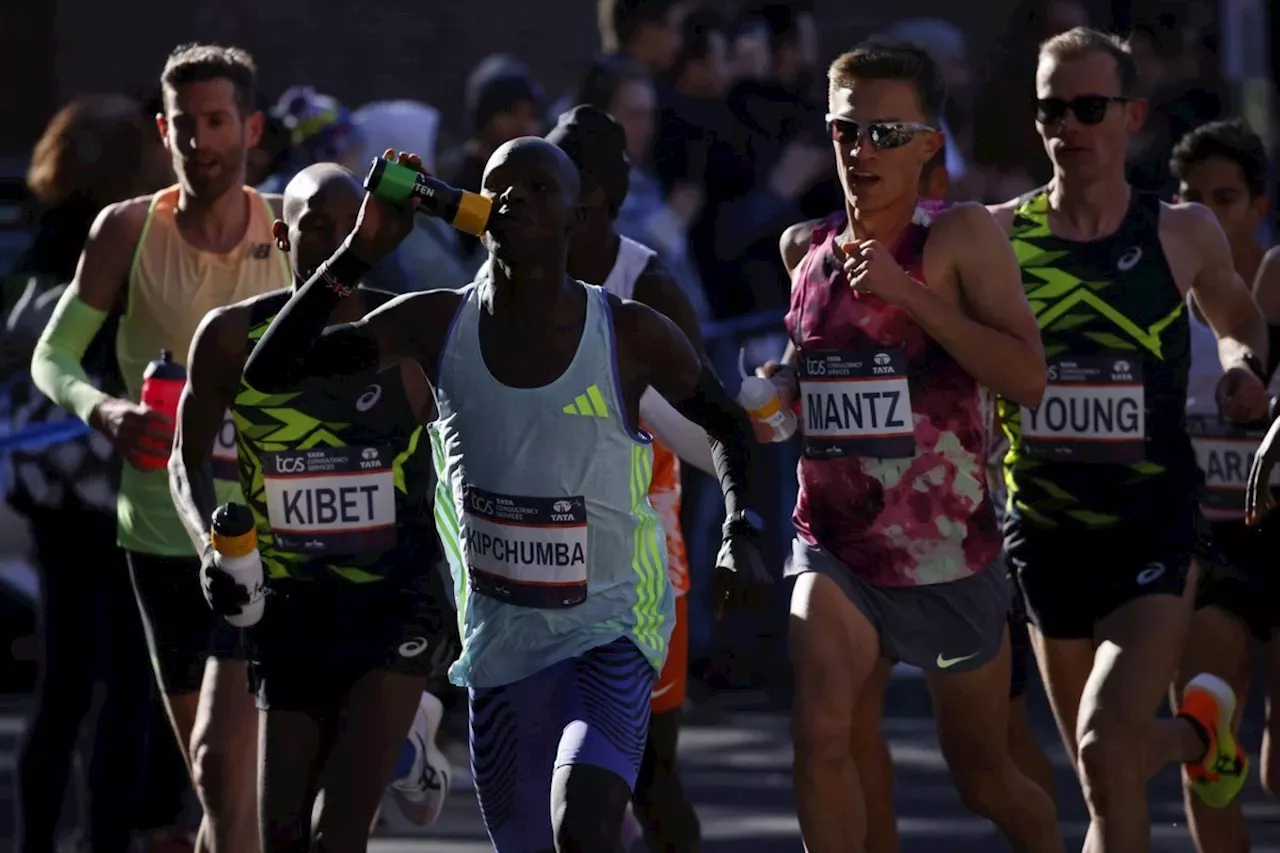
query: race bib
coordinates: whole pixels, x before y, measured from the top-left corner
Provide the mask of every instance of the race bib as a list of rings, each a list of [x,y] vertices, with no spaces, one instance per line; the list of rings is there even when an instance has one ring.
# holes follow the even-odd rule
[[[1187,426],[1199,466],[1205,477],[1204,489],[1201,496],[1201,506],[1206,516],[1213,520],[1238,519],[1244,516],[1245,492],[1254,456],[1266,432],[1246,429],[1222,422],[1217,417],[1188,415]],[[1272,487],[1280,486],[1280,469],[1274,469],[1270,481]]]
[[[1021,407],[1022,441],[1030,456],[1064,462],[1131,464],[1145,459],[1145,400],[1141,360],[1127,356],[1059,356],[1048,358],[1048,382],[1041,404],[1035,408]]]
[[[848,456],[887,458],[909,458],[915,455],[914,427],[905,354],[900,348],[862,351],[805,351],[801,353],[799,372],[805,455],[810,458],[832,458]]]
[[[229,409],[225,414],[214,443],[211,462],[212,472],[215,479],[235,482],[239,483],[238,458],[235,424]]]
[[[581,495],[553,498],[504,495],[464,484],[462,536],[471,585],[477,592],[513,605],[550,609],[576,606],[586,600],[588,585],[588,531],[585,501]]]
[[[277,549],[311,555],[350,554],[389,550],[396,545],[396,514],[394,477],[388,449],[373,447],[342,447],[280,452],[263,454],[264,477],[268,514]]]

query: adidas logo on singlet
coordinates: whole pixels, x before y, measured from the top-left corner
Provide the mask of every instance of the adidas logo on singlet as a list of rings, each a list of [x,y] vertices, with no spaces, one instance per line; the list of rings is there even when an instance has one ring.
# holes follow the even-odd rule
[[[562,411],[566,414],[593,417],[608,418],[608,409],[604,397],[597,386],[593,384],[583,394],[579,394],[572,403],[563,407]]]

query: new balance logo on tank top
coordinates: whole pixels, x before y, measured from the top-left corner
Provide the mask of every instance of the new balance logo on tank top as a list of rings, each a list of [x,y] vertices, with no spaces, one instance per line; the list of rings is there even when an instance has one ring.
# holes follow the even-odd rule
[[[681,478],[681,463],[679,457],[655,437],[652,442],[653,452],[653,467],[649,497],[652,507],[660,516],[665,533],[669,576],[677,597],[685,595],[690,587],[690,576],[680,516],[682,505]],[[624,236],[620,238],[619,251],[613,268],[601,287],[621,299],[628,300],[633,298],[636,282],[657,256],[654,250]],[[648,429],[642,418],[641,429]]]
[[[133,258],[127,286],[126,303],[116,339],[116,356],[130,399],[139,400],[143,374],[148,363],[159,356],[161,349],[172,349],[174,361],[185,366],[194,333],[208,311],[288,287],[292,278],[284,255],[276,249],[270,227],[276,216],[267,201],[249,186],[243,189],[250,216],[244,237],[234,249],[222,254],[200,251],[183,240],[174,218],[180,190],[175,186],[154,194]],[[118,504],[118,544],[129,550],[161,556],[192,556],[194,547],[173,506],[166,471],[145,472],[124,464]],[[218,502],[242,501],[232,450],[225,441],[232,432],[224,421],[212,458]]]
[[[379,373],[369,371],[352,377],[304,379],[295,392],[271,395],[258,392],[241,379],[233,407],[240,480],[247,501],[256,518],[259,547],[268,579],[314,579],[332,577],[356,583],[376,582],[396,572],[434,571],[438,551],[432,527],[431,500],[434,478],[426,426],[418,424],[397,368]],[[258,341],[292,293],[283,290],[252,303],[248,349]],[[391,298],[391,294],[361,291],[369,311]]]
[[[648,500],[653,460],[649,437],[628,428],[621,402],[611,311],[602,288],[586,285],[587,307],[581,342],[568,368],[554,382],[540,388],[520,389],[504,386],[489,373],[480,345],[481,306],[477,286],[466,287],[441,356],[436,388],[439,417],[432,427],[432,450],[438,474],[436,521],[453,575],[463,651],[449,673],[455,684],[484,689],[513,683],[554,664],[627,636],[660,671],[674,620],[674,597],[668,580],[661,522]],[[566,405],[585,395],[595,416],[567,411]]]
[[[1003,464],[1009,489],[1007,530],[1014,535],[1023,525],[1033,529],[1101,529],[1140,519],[1156,519],[1187,503],[1198,487],[1199,478],[1185,423],[1189,354],[1187,306],[1175,283],[1158,237],[1160,202],[1156,196],[1134,192],[1129,211],[1115,235],[1087,243],[1058,239],[1049,230],[1047,192],[1042,189],[1028,196],[1015,213],[1011,242],[1021,265],[1026,295],[1040,327],[1049,374],[1044,400],[1034,409],[999,400],[1000,421],[1011,443]]]
[[[852,290],[834,246],[848,219],[842,211],[821,223],[813,232],[810,248],[798,270],[785,323],[798,350],[804,455],[799,464],[799,496],[793,519],[801,539],[828,550],[866,581],[890,587],[951,582],[984,570],[999,554],[1000,540],[987,490],[984,456],[986,437],[982,391],[972,377],[906,313],[876,296]],[[922,279],[923,252],[930,225],[946,204],[921,200],[913,220],[892,251],[897,262],[916,279]]]

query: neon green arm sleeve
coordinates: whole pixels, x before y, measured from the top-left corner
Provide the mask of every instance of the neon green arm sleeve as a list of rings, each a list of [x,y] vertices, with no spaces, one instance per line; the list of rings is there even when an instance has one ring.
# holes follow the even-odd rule
[[[62,295],[34,350],[31,366],[33,382],[49,398],[87,423],[96,405],[109,396],[92,385],[81,364],[84,354],[107,318],[107,312],[92,307],[79,299],[74,288],[68,286]]]

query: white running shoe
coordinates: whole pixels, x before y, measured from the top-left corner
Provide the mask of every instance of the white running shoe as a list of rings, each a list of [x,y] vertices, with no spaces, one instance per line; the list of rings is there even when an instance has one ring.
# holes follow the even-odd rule
[[[428,826],[439,818],[450,790],[452,774],[450,763],[434,743],[443,715],[443,705],[434,695],[424,692],[403,749],[406,754],[411,751],[413,758],[406,774],[392,781],[389,790],[399,810],[406,820],[418,827]]]

